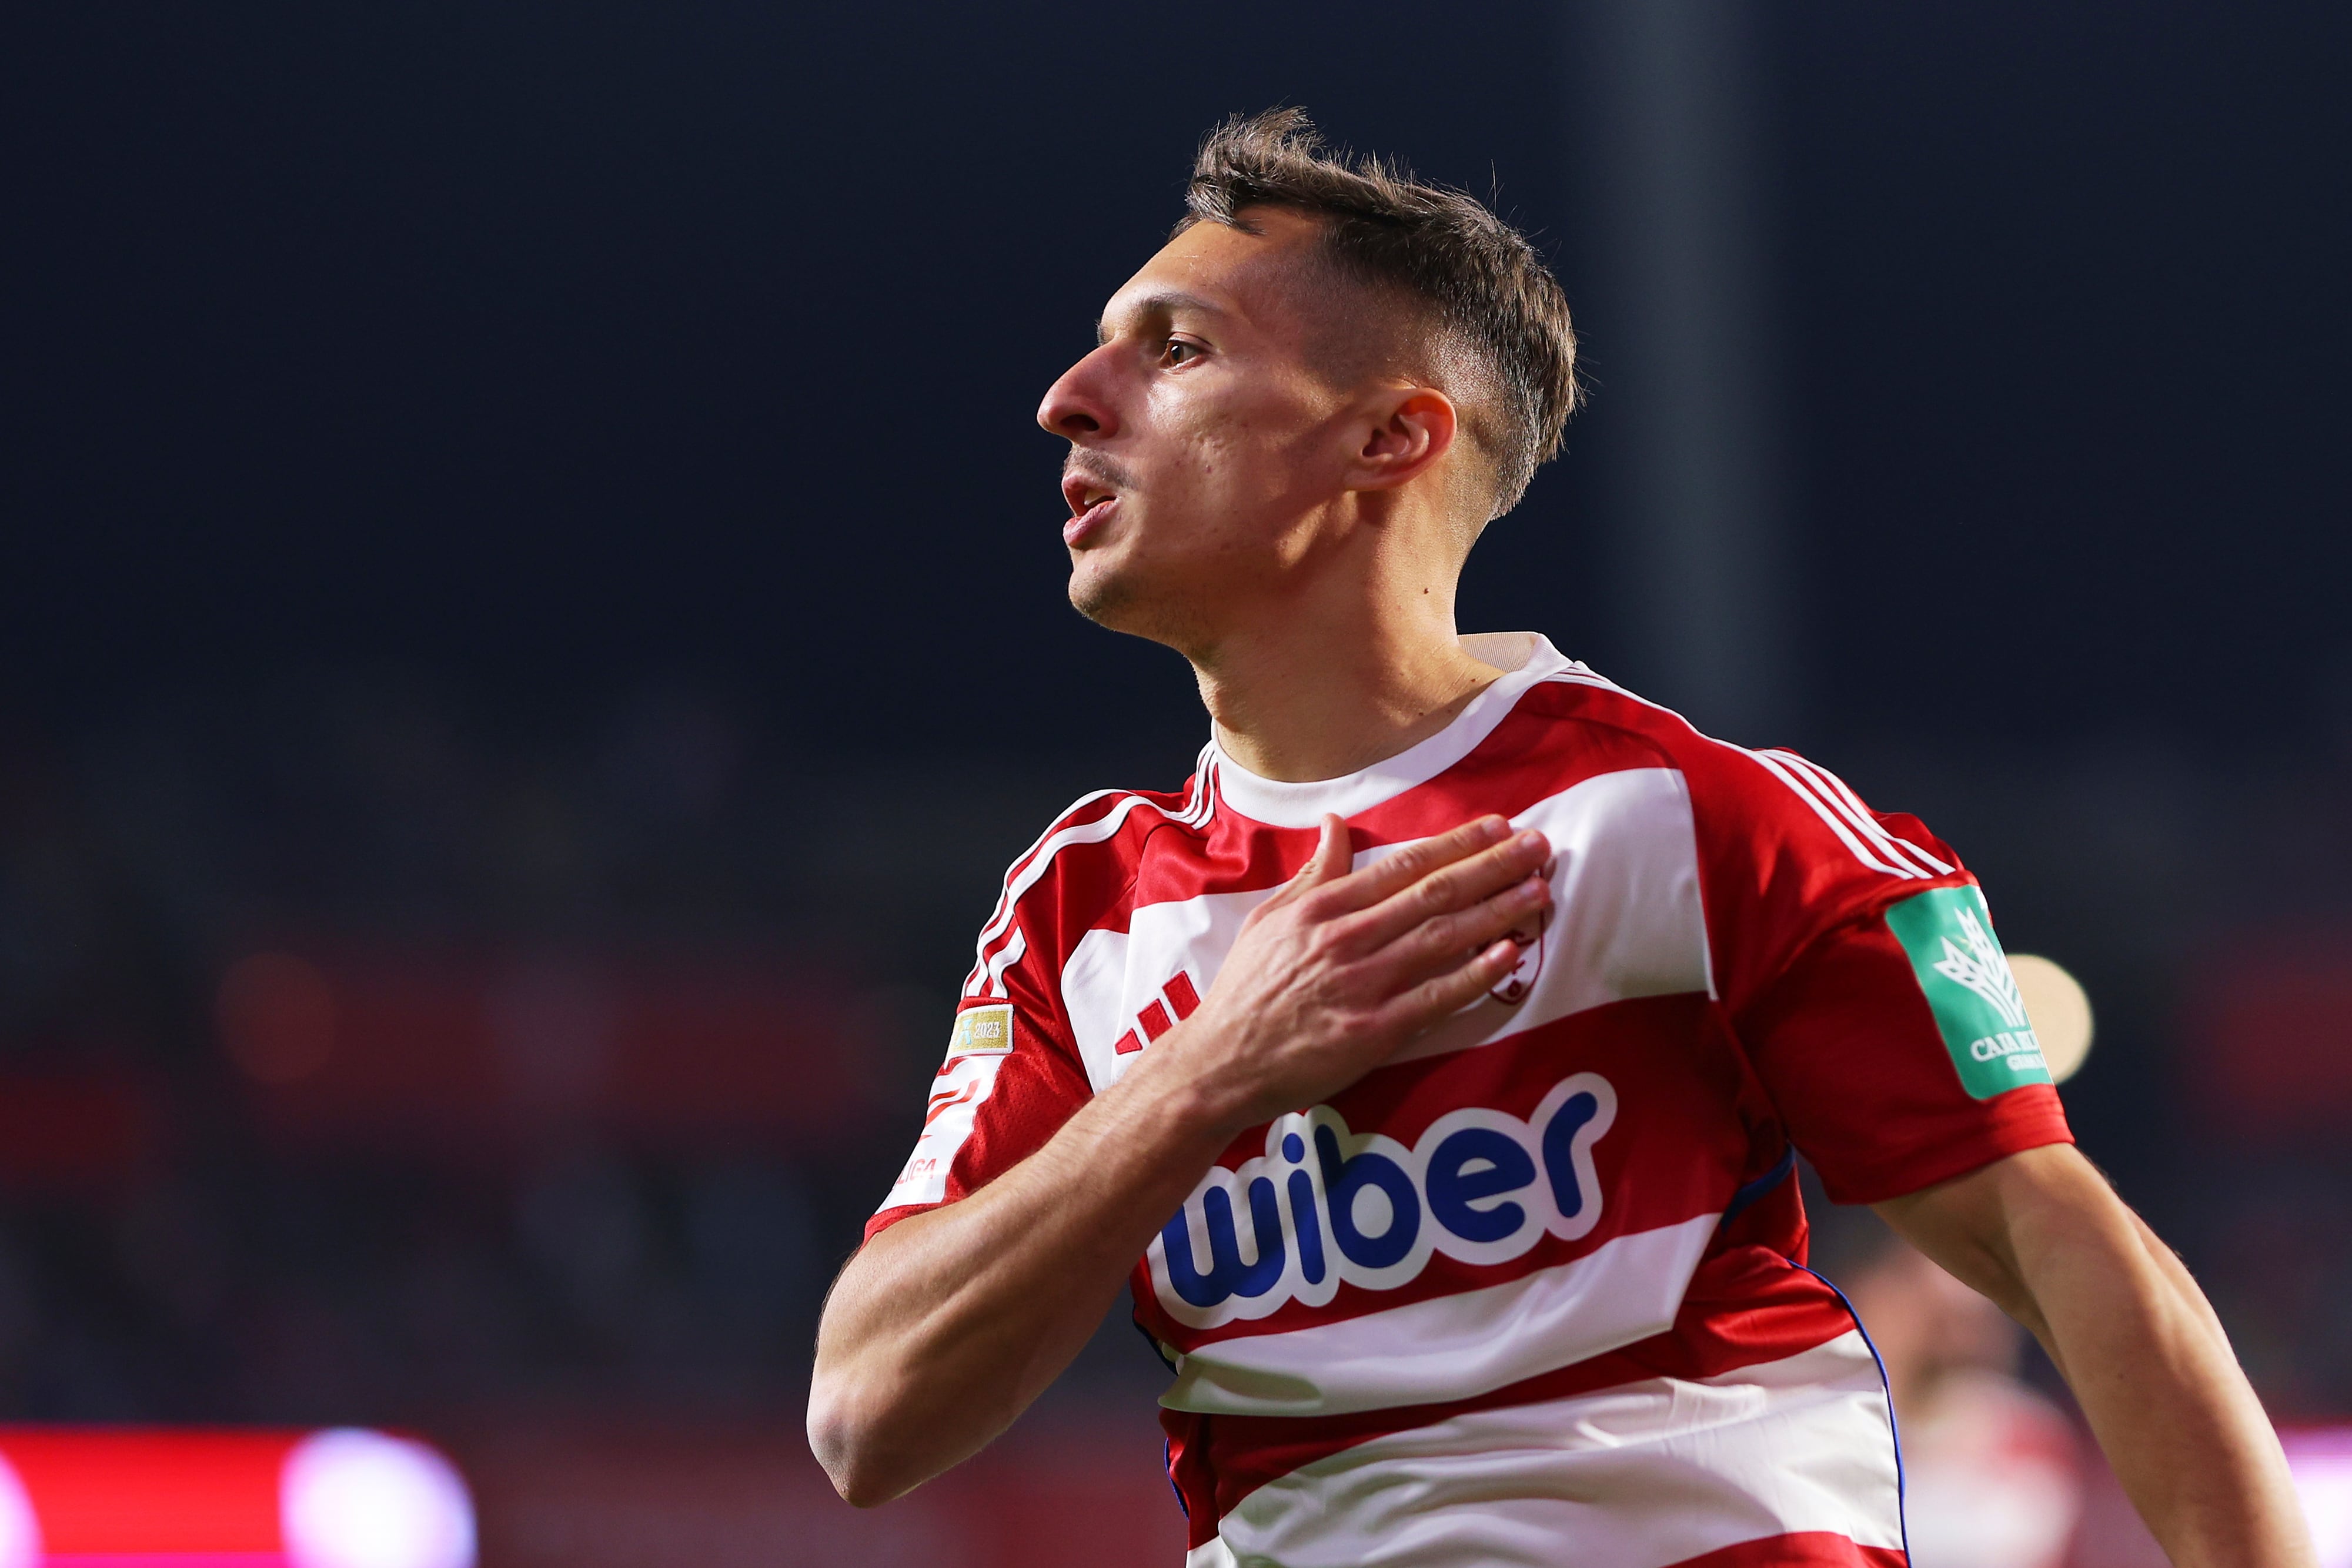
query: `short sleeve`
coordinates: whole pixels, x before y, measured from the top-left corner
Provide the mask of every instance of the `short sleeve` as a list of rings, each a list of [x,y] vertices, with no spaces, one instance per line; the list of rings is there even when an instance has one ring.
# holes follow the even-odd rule
[[[1882,1202],[1956,1177],[2015,1152],[2072,1140],[2061,1104],[1973,879],[1906,893],[1839,924],[1810,941],[1734,1027],[1795,1145],[1814,1164],[1832,1199],[1843,1203]]]
[[[1004,956],[994,965],[982,964],[959,1001],[944,1060],[929,1086],[924,1124],[908,1161],[865,1231],[867,1239],[910,1215],[957,1201],[998,1177],[1043,1145],[1091,1097],[1091,1086],[1070,1039],[1050,965],[1041,956],[1055,950],[1048,932],[1040,928],[1032,936],[1028,913],[1015,908],[998,945]]]
[[[1953,851],[1911,815],[1874,811],[1835,774],[1787,750],[1751,752],[1717,745],[1690,759],[1715,989],[1746,1055],[1794,1144],[1815,1166],[1837,1202],[1880,1202],[1951,1178],[2022,1149],[2070,1140],[2065,1120],[1979,888]]]

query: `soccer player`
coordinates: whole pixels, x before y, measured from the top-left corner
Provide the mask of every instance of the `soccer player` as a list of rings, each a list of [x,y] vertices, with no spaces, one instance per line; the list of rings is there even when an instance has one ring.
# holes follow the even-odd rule
[[[1085,1343],[1124,1281],[1173,1379],[1160,1403],[1194,1568],[1895,1564],[1906,1561],[1895,1434],[1875,1357],[1843,1297],[1809,1269],[1794,1154],[2033,1331],[2068,1379],[2127,1490],[2177,1564],[2307,1568],[2313,1560],[2278,1446],[2211,1311],[2181,1265],[2076,1153],[1975,879],[1918,821],[1869,810],[1835,776],[1795,755],[1717,742],[1526,633],[1456,637],[1453,598],[1467,551],[1556,448],[1576,397],[1570,319],[1558,287],[1524,239],[1469,197],[1324,152],[1302,116],[1282,110],[1225,126],[1204,141],[1176,235],[1109,299],[1095,348],[1047,391],[1039,422],[1065,440],[1072,603],[1100,624],[1171,645],[1194,664],[1213,737],[1182,789],[1087,795],[1013,863],[979,945],[918,1145],[826,1304],[808,1417],[813,1447],[846,1499],[882,1503],[970,1456],[1013,1421]]]

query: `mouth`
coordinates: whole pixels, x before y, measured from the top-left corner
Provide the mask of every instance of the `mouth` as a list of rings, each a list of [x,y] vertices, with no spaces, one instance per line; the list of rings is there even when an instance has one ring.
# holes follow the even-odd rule
[[[1118,499],[1117,492],[1094,476],[1079,472],[1066,474],[1061,488],[1071,514],[1062,531],[1066,545],[1076,547],[1104,528]]]

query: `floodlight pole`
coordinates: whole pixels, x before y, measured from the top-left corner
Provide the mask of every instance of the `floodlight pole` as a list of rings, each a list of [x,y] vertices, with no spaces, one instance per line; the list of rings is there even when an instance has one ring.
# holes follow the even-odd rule
[[[1593,226],[1587,359],[1598,385],[1594,422],[1615,481],[1608,488],[1630,684],[1684,712],[1705,729],[1752,745],[1789,739],[1795,715],[1779,417],[1788,381],[1776,355],[1769,231],[1771,212],[1753,0],[1587,0],[1570,11],[1571,82],[1580,126],[1576,143]]]

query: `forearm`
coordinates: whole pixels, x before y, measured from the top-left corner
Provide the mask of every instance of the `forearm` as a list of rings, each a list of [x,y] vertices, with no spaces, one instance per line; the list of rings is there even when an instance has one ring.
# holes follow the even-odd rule
[[[1147,1056],[1125,1080],[1089,1103],[1034,1155],[964,1200],[894,1225],[848,1263],[827,1301],[819,1333],[808,1423],[812,1446],[845,1497],[862,1505],[890,1500],[971,1455],[1005,1428],[1074,1357],[1107,1311],[1139,1256],[1228,1141],[1213,1110]]]
[[[2178,1568],[2305,1565],[2311,1561],[2309,1542],[2275,1437],[2203,1294],[2170,1250],[2118,1203],[2109,1214],[2021,1226],[2018,1244],[2020,1271],[2037,1310],[2028,1319],[2066,1377],[2121,1484]]]
[[[1881,1212],[1940,1264],[1997,1301],[2035,1334],[2065,1376],[2120,1482],[2178,1568],[2310,1568],[2312,1550],[2274,1435],[2204,1296],[2178,1260],[2071,1147],[2053,1147],[2019,1155],[1940,1189],[1881,1207]]]

